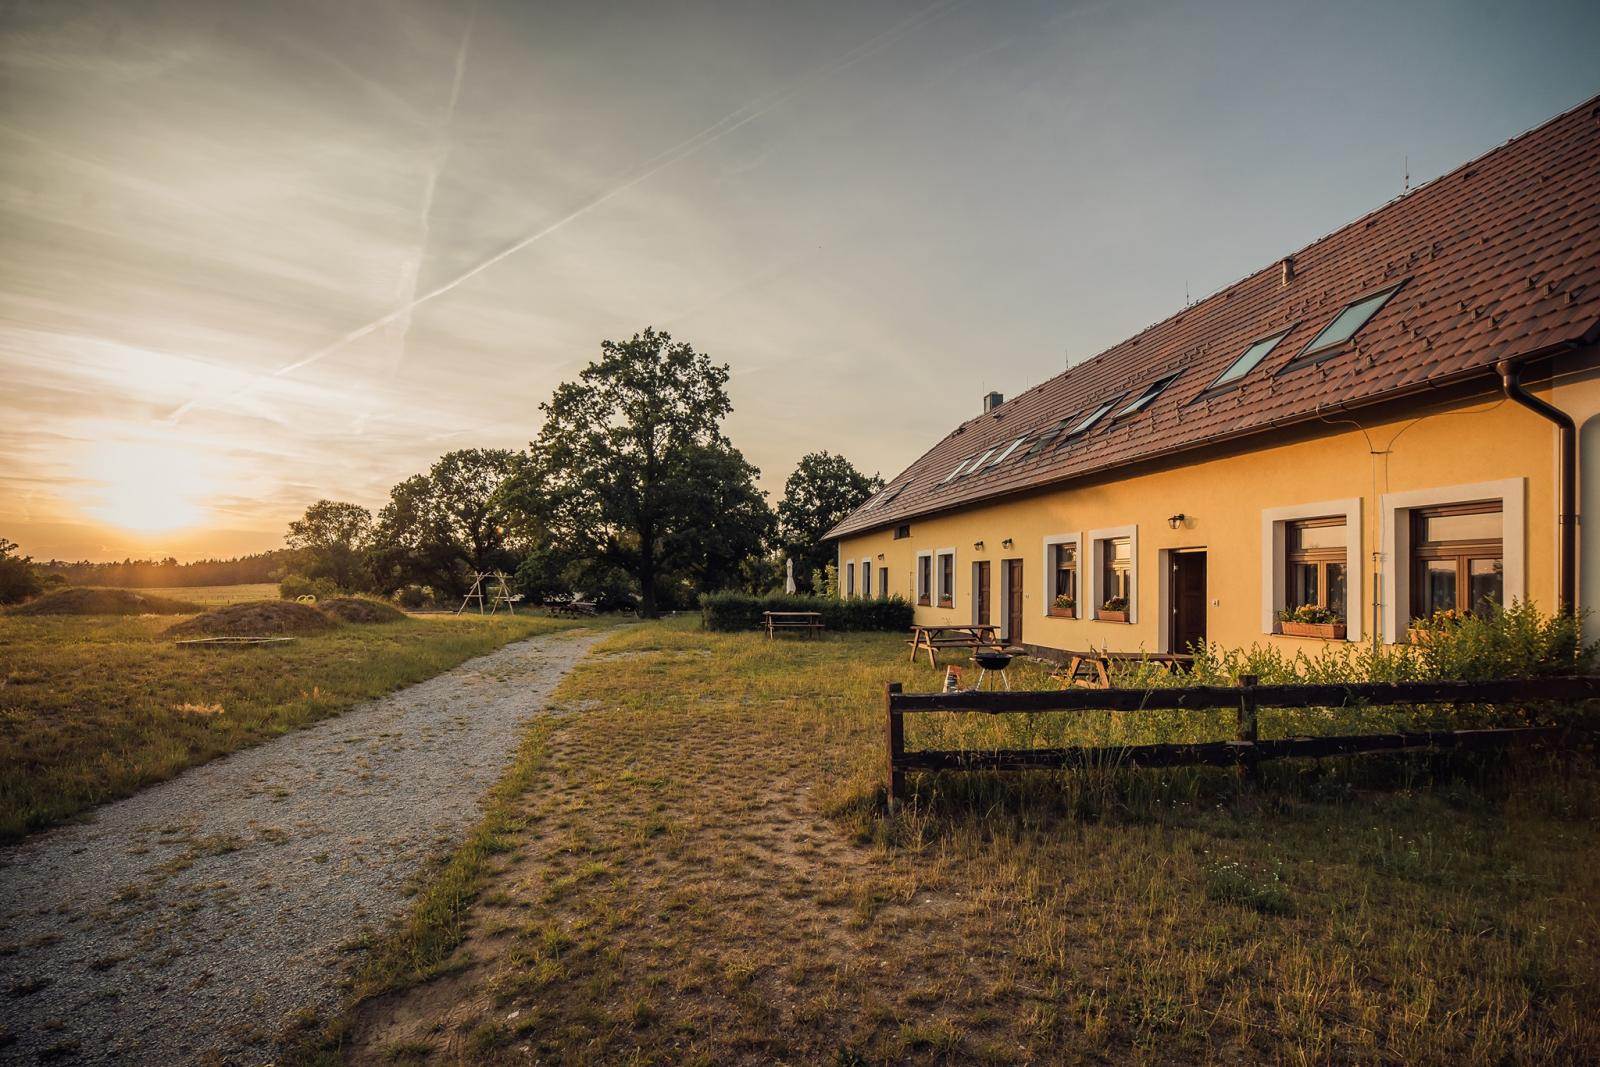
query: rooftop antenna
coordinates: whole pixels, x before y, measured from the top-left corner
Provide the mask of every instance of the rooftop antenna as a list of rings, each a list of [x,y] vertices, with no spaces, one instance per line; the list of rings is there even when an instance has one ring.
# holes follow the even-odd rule
[[[1403,195],[1409,192],[1409,156],[1407,153],[1404,158]]]
[[[1191,305],[1189,283],[1187,279],[1185,281],[1185,293],[1184,304],[1186,308]]]

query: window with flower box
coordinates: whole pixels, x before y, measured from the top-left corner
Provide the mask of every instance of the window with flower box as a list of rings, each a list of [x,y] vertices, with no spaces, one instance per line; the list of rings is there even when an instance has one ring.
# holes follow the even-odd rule
[[[1101,601],[1096,608],[1095,617],[1103,621],[1129,622],[1129,604],[1132,585],[1133,556],[1131,539],[1127,537],[1116,537],[1102,540],[1099,547],[1101,569],[1099,590]]]
[[[1284,525],[1285,607],[1280,614],[1278,632],[1291,636],[1343,639],[1346,635],[1346,617],[1348,598],[1348,559],[1349,547],[1345,517],[1341,515],[1294,520]]]
[[[1065,618],[1076,618],[1079,594],[1078,577],[1078,547],[1076,541],[1069,541],[1051,545],[1052,583],[1052,598],[1049,609],[1050,616]]]

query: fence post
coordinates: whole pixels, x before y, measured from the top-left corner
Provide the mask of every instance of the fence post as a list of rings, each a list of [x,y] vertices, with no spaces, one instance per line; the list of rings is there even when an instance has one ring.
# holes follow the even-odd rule
[[[1240,703],[1238,717],[1238,741],[1253,744],[1258,740],[1258,710],[1254,690],[1259,677],[1252,674],[1240,675],[1239,683],[1240,689]]]
[[[1258,740],[1258,706],[1254,690],[1258,682],[1258,676],[1251,674],[1240,675],[1239,683],[1240,695],[1237,735],[1238,742],[1249,745],[1242,768],[1247,777],[1253,778],[1256,771],[1255,746]]]
[[[904,746],[903,713],[894,706],[894,697],[902,692],[902,683],[892,682],[886,685],[885,697],[887,757],[887,805],[891,811],[904,794],[904,773],[898,764]]]

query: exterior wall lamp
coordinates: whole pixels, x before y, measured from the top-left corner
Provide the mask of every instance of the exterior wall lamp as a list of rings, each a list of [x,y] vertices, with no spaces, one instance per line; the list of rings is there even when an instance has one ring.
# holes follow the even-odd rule
[[[878,561],[884,561],[885,557],[884,553],[879,552],[876,557]]]
[[[982,552],[985,547],[985,543],[982,540],[976,541],[973,546],[975,551]]]
[[[1002,547],[1008,550],[1014,547],[1013,539],[1007,538],[1002,541]]]
[[[1187,516],[1182,513],[1178,513],[1169,517],[1167,521],[1169,528],[1176,530],[1182,527],[1185,523]]]

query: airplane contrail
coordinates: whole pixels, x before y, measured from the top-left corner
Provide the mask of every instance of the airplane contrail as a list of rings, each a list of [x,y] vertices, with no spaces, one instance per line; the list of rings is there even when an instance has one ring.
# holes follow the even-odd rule
[[[431,220],[439,179],[448,162],[451,150],[448,133],[454,119],[460,97],[477,9],[475,2],[471,7],[457,52],[453,79],[447,105],[440,125],[441,136],[428,169],[419,209],[420,229],[414,252],[403,271],[399,294],[405,311],[395,323],[395,332],[399,335],[396,350],[389,366],[390,373],[396,371],[404,358],[422,265],[431,239]]]
[[[567,214],[507,246],[472,267],[373,320],[351,330],[327,344],[255,380],[221,399],[228,400],[247,392],[263,382],[280,378],[316,362],[410,314],[415,308],[449,292],[501,262],[628,191],[672,165],[771,112],[818,80],[832,75],[886,49],[904,37],[965,4],[968,0],[940,0],[852,49],[833,62],[809,72],[777,95],[741,106],[717,122],[645,162],[633,176],[589,200]],[[165,420],[175,423],[203,401],[198,396],[177,407]]]

